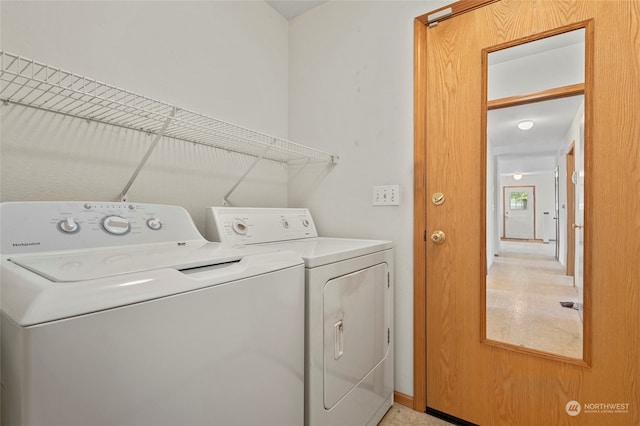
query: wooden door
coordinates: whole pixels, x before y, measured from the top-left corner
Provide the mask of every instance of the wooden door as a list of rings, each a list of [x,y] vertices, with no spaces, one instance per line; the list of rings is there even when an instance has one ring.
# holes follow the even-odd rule
[[[566,181],[566,192],[567,196],[566,203],[567,220],[566,233],[567,237],[566,244],[567,249],[566,266],[566,276],[574,276],[575,266],[575,229],[573,225],[575,224],[575,185],[573,181],[575,170],[575,163],[574,146],[572,146],[566,155],[566,168],[567,172]]]
[[[640,120],[636,114],[640,109],[640,1],[530,0],[526,1],[498,1],[428,26],[427,14],[416,19],[415,94],[415,241],[414,408],[423,412],[426,407],[481,425],[640,425],[640,261]],[[586,210],[584,227],[585,249],[585,357],[582,362],[486,341],[484,328],[485,220],[485,150],[483,146],[483,49],[578,23],[585,23],[588,42],[585,99]],[[429,236],[440,229],[447,237],[440,245],[430,241]],[[432,195],[441,191],[446,197],[442,205],[431,203]]]

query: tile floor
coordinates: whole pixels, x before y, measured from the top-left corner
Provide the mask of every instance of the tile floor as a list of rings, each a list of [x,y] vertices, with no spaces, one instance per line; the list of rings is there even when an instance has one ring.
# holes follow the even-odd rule
[[[582,334],[583,326],[579,310],[561,307],[560,301],[577,301],[579,292],[573,285],[572,277],[566,276],[564,268],[555,258],[555,246],[551,244],[521,243],[502,243],[502,250],[500,256],[496,257],[487,277],[487,337],[492,340],[502,341],[520,346],[582,359]],[[534,254],[522,253],[527,250]],[[523,249],[522,244],[530,246]]]
[[[378,426],[450,426],[452,424],[440,419],[431,416],[425,413],[420,413],[402,405],[395,403],[382,419]]]

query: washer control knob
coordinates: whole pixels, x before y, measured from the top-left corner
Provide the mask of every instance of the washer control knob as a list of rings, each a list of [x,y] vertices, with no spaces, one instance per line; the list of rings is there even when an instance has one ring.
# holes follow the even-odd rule
[[[286,220],[285,219],[282,223],[283,227],[286,229],[290,228],[289,227],[289,222]]]
[[[74,233],[78,231],[79,230],[79,226],[77,222],[71,217],[67,217],[58,223],[58,226],[61,231],[65,233]]]
[[[238,234],[241,235],[246,235],[248,227],[246,223],[242,220],[238,219],[233,222],[232,227],[233,231]]]
[[[308,219],[303,219],[302,223],[304,227],[309,227],[310,223]]]
[[[130,230],[130,224],[128,220],[119,216],[107,216],[103,221],[102,225],[105,231],[111,234],[116,235],[122,235],[128,233]]]
[[[146,223],[148,227],[152,230],[159,230],[161,229],[163,225],[159,218],[152,218],[150,219],[148,219]]]

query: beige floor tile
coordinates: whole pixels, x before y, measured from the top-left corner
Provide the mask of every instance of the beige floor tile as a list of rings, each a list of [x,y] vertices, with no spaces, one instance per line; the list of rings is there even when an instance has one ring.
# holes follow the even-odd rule
[[[583,326],[580,314],[577,310],[561,307],[560,301],[575,301],[578,294],[571,277],[566,276],[564,269],[549,251],[549,247],[538,247],[539,254],[527,254],[520,252],[517,243],[508,247],[514,252],[503,252],[496,258],[487,278],[487,337],[492,340],[501,341],[515,345],[578,358],[582,358],[582,334]],[[528,249],[535,247],[529,244]]]
[[[448,426],[452,424],[445,421],[431,416],[425,413],[421,413],[399,404],[394,404],[383,418],[379,424],[379,426]]]

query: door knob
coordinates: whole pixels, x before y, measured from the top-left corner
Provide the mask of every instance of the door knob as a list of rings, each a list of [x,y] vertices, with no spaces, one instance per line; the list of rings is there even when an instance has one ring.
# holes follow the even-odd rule
[[[579,225],[574,223],[574,224],[571,225],[573,229],[579,229],[583,228],[583,225]]]
[[[441,244],[445,241],[446,237],[445,233],[442,231],[438,230],[434,232],[433,232],[430,238],[433,243],[437,244]]]

